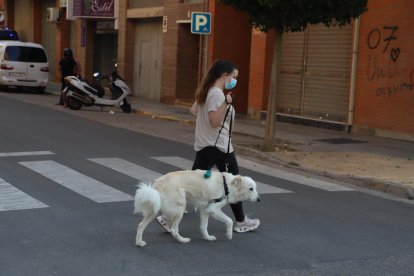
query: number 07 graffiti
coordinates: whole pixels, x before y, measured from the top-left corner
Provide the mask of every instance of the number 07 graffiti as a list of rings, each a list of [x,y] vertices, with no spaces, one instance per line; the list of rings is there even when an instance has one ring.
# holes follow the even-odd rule
[[[401,79],[397,80],[398,76],[402,75],[406,69],[401,66],[397,62],[402,52],[402,51],[398,45],[398,38],[397,34],[398,30],[398,26],[388,26],[386,25],[381,28],[383,29],[377,28],[372,29],[368,34],[367,39],[367,45],[370,50],[368,58],[367,78],[368,82],[372,82],[376,81],[380,85],[375,90],[377,96],[389,95],[390,96],[405,91],[412,91],[414,87],[413,79],[414,75],[414,69],[409,70],[409,79],[408,81]],[[377,49],[382,52],[378,53]]]

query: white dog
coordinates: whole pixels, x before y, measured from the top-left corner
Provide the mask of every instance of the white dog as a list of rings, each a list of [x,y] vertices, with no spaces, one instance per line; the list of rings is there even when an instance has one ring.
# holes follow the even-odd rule
[[[178,241],[182,243],[190,242],[190,238],[185,238],[180,235],[178,227],[186,208],[187,203],[192,203],[200,212],[200,228],[203,238],[210,241],[217,239],[207,232],[209,215],[211,215],[217,220],[224,222],[226,226],[226,235],[229,241],[232,237],[233,220],[220,210],[227,203],[234,203],[245,200],[256,201],[261,201],[256,189],[256,183],[249,177],[237,176],[227,173],[222,173],[215,171],[211,171],[211,176],[207,178],[203,177],[206,171],[200,170],[187,170],[185,171],[178,171],[169,173],[156,179],[152,185],[143,183],[140,184],[135,196],[135,208],[134,213],[142,213],[143,219],[138,226],[136,238],[136,246],[145,246],[146,242],[142,240],[143,233],[148,224],[155,218],[160,211],[167,218],[172,222],[171,229],[172,236]]]

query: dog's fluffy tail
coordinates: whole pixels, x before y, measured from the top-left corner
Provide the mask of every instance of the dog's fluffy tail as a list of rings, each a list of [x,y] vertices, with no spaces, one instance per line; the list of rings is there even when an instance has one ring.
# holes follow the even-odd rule
[[[152,214],[156,215],[160,211],[161,205],[161,198],[159,192],[153,188],[151,183],[140,183],[136,192],[134,206],[134,214],[141,213],[145,216]]]

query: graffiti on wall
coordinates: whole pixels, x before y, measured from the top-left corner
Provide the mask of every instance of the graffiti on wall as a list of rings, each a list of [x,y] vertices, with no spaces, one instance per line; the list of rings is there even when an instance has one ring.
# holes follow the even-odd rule
[[[368,33],[367,40],[367,45],[370,51],[368,58],[367,78],[368,82],[373,82],[381,84],[375,88],[375,94],[378,96],[391,96],[396,94],[414,90],[414,68],[404,79],[403,74],[406,73],[400,71],[401,67],[399,61],[402,51],[398,45],[398,26],[389,26],[385,25],[381,28],[374,28]]]

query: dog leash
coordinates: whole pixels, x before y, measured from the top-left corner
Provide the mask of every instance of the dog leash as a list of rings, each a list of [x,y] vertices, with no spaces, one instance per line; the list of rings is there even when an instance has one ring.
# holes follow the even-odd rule
[[[223,179],[223,183],[225,195],[219,198],[210,200],[209,202],[210,204],[213,203],[217,203],[222,201],[228,198],[229,191],[228,186],[226,182],[225,176],[223,175],[222,174]]]
[[[230,103],[227,109],[222,125],[220,129],[214,145],[213,148],[216,147],[217,142],[224,127],[225,122],[231,108],[230,118],[229,131],[229,137],[228,141],[226,157],[225,166],[225,172],[228,172],[228,168],[229,164],[228,160],[228,156],[230,148],[231,138],[233,120],[233,116],[232,115],[233,111],[233,107]],[[213,157],[213,151],[212,153],[211,151],[210,156],[211,161],[204,175],[204,178],[209,178],[211,175],[211,169],[213,165],[214,162]]]

